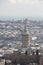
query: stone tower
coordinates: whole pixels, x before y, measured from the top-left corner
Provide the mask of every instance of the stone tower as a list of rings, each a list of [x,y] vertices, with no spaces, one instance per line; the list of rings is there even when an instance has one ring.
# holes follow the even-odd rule
[[[22,48],[28,48],[30,45],[30,40],[29,33],[26,26],[27,24],[26,25],[27,21],[26,19],[24,22],[24,29],[22,33]]]

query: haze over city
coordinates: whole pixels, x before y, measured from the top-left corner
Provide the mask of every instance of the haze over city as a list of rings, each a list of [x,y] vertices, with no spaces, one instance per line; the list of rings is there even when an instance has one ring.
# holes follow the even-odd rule
[[[0,0],[0,65],[43,65],[43,0]]]

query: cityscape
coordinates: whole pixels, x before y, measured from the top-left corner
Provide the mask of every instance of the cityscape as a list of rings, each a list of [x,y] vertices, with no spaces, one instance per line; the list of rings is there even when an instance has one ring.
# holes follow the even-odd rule
[[[8,20],[5,21],[1,20],[0,21],[0,62],[1,64],[0,65],[28,65],[26,64],[33,65],[31,64],[36,65],[42,65],[43,64],[42,59],[43,61],[43,21],[29,20],[31,19],[26,18],[24,19],[22,19],[18,20],[20,19],[16,20],[12,19],[12,21]],[[21,61],[19,60],[22,59]]]
[[[43,65],[43,0],[0,0],[0,65]]]

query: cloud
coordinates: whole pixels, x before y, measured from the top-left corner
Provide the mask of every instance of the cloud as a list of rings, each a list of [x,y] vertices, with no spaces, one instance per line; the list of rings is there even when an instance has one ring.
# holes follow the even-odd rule
[[[0,0],[0,4],[1,2],[0,7],[0,17],[1,15],[3,16],[6,15],[4,16],[9,16],[7,15],[12,16],[36,16],[41,15],[42,17],[43,13],[43,0]]]
[[[8,3],[15,4],[33,4],[38,2],[38,0],[7,0],[10,2]]]
[[[16,0],[7,0],[10,2],[8,3],[15,4],[16,4]]]
[[[18,3],[23,4],[31,4],[35,2],[37,0],[16,0]]]
[[[23,0],[18,0],[18,3],[23,3]]]
[[[39,1],[43,1],[43,0],[37,0]]]
[[[43,0],[0,0],[0,3],[4,3],[15,4],[13,5],[18,4],[27,4],[31,5],[36,4],[37,6],[37,3],[41,3],[39,4],[43,3]]]

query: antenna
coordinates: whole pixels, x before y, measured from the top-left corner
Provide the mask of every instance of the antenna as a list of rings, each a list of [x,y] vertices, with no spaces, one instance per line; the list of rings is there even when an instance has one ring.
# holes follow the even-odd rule
[[[24,33],[27,33],[27,27],[26,29],[27,23],[27,19],[25,19],[24,22]]]

